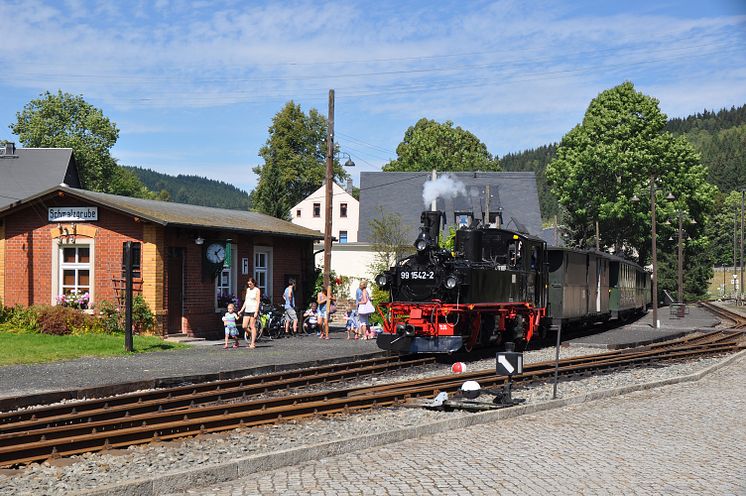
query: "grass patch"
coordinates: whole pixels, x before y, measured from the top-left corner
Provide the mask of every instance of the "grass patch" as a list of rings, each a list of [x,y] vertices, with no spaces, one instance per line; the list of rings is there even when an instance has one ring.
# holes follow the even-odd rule
[[[0,366],[4,365],[38,363],[73,359],[85,356],[115,356],[128,354],[124,349],[124,336],[120,334],[94,334],[61,336],[32,333],[16,334],[0,333]],[[170,350],[189,347],[185,344],[165,342],[161,337],[136,335],[133,342],[136,353]]]

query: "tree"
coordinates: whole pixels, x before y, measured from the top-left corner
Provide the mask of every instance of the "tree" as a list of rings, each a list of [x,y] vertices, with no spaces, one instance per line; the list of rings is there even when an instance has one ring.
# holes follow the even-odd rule
[[[407,237],[409,230],[403,223],[400,214],[387,212],[379,205],[377,217],[370,221],[372,250],[375,254],[373,263],[370,268],[372,273],[379,273],[389,269],[405,256],[415,251]]]
[[[397,147],[397,159],[391,161],[384,166],[383,170],[389,172],[408,172],[429,171],[433,169],[440,171],[500,171],[499,162],[488,152],[486,145],[470,132],[459,127],[454,128],[451,120],[441,124],[433,120],[422,118],[414,126],[410,126],[405,133],[403,141]]]
[[[302,111],[301,106],[290,101],[273,117],[268,139],[259,152],[264,161],[263,165],[256,166],[253,170],[259,177],[259,181],[251,197],[253,209],[283,219],[288,219],[290,209],[322,185],[326,176],[326,167],[325,163],[326,151],[327,119],[315,109],[311,109],[307,115]],[[334,180],[341,181],[348,176],[335,158],[334,163]]]
[[[738,244],[740,240],[741,192],[732,190],[727,196],[723,194],[718,196],[714,212],[704,232],[711,242],[711,262],[716,266],[733,266],[734,229]],[[740,263],[740,252],[737,248],[737,263]]]
[[[74,95],[58,91],[57,95],[46,92],[25,105],[22,111],[17,113],[17,121],[9,126],[13,133],[17,135],[21,143],[27,147],[71,148],[72,147],[84,187],[93,191],[114,192],[110,186],[110,179],[116,175],[118,166],[110,154],[110,150],[117,141],[119,131],[114,123],[104,116],[102,111],[86,102],[81,95]]]
[[[701,237],[706,218],[711,208],[716,188],[706,181],[707,171],[694,148],[683,136],[675,137],[664,130],[667,118],[660,110],[656,99],[636,91],[630,81],[600,93],[590,104],[582,122],[564,136],[546,173],[553,193],[567,213],[565,221],[571,234],[571,244],[582,247],[595,245],[595,222],[599,222],[601,247],[614,247],[617,253],[637,253],[640,262],[647,262],[650,252],[651,225],[650,178],[655,178],[659,219],[673,218],[675,209],[683,210],[700,222],[691,235]],[[672,202],[663,201],[669,191],[677,198]],[[706,242],[702,240],[691,244],[702,248]],[[636,195],[640,202],[630,201]]]

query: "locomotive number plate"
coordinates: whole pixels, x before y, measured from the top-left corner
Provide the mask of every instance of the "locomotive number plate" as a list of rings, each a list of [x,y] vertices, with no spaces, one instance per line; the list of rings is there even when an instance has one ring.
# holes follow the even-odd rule
[[[400,278],[403,280],[434,280],[435,276],[434,271],[402,271],[400,274]]]

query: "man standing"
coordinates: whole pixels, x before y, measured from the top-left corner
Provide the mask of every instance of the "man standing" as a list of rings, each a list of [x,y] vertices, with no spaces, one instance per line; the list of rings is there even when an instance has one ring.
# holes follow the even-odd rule
[[[285,323],[284,327],[286,336],[289,335],[289,325],[292,320],[293,327],[292,334],[297,336],[297,331],[298,319],[295,308],[295,290],[296,282],[294,278],[290,278],[289,283],[283,294],[285,314]]]

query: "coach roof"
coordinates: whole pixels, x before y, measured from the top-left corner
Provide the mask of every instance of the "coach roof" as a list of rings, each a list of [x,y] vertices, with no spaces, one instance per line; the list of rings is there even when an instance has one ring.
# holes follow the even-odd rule
[[[5,216],[19,206],[28,204],[55,194],[59,194],[83,200],[114,210],[126,213],[163,226],[180,226],[256,232],[314,239],[322,239],[323,235],[319,232],[262,213],[238,210],[234,210],[128,197],[73,188],[64,185],[60,185],[0,209],[0,216]]]

